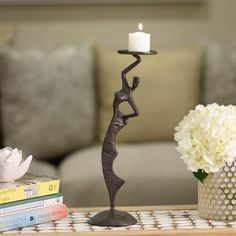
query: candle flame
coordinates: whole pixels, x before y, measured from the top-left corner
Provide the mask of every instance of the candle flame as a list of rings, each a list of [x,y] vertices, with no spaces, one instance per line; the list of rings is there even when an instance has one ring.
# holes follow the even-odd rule
[[[141,23],[139,23],[138,27],[139,31],[142,31],[143,29],[143,24]]]

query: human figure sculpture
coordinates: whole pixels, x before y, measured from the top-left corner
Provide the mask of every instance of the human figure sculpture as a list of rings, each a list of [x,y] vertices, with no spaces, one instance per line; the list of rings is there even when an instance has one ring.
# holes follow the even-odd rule
[[[137,60],[129,66],[123,71],[121,75],[122,79],[122,89],[115,93],[115,96],[113,102],[113,116],[109,126],[106,133],[103,144],[102,153],[102,162],[103,172],[110,199],[110,205],[111,209],[115,209],[114,208],[115,195],[125,182],[125,181],[116,175],[113,170],[113,163],[115,159],[118,154],[116,147],[116,137],[118,133],[123,127],[127,125],[129,118],[138,116],[139,114],[138,109],[136,105],[132,95],[134,90],[138,87],[140,81],[139,77],[134,76],[132,86],[130,86],[127,80],[126,74],[142,61],[139,55],[133,55]],[[127,101],[133,110],[133,113],[125,115],[120,110],[120,104]]]
[[[113,102],[113,116],[106,133],[103,144],[102,151],[102,163],[103,173],[106,185],[109,193],[110,203],[110,210],[104,211],[99,213],[90,219],[89,223],[93,225],[104,226],[125,226],[135,224],[137,221],[132,215],[126,212],[117,210],[115,208],[115,197],[118,191],[122,186],[126,182],[116,175],[113,170],[113,165],[114,161],[118,154],[116,147],[116,138],[118,133],[122,128],[126,126],[130,118],[135,117],[139,115],[138,109],[136,105],[132,95],[134,90],[138,87],[140,81],[139,77],[133,76],[132,86],[130,86],[126,77],[126,74],[141,62],[141,57],[135,53],[131,55],[133,55],[137,60],[123,70],[121,75],[122,83],[122,88],[116,92]],[[120,104],[127,101],[133,110],[133,113],[125,114],[120,111]]]
[[[118,53],[122,54],[131,55],[136,58],[136,61],[123,70],[121,75],[122,83],[122,88],[116,92],[113,102],[113,116],[110,123],[105,136],[102,149],[102,163],[103,173],[106,185],[109,193],[110,203],[110,209],[105,211],[100,212],[94,215],[88,222],[90,225],[113,227],[126,226],[132,225],[137,223],[137,220],[132,215],[127,212],[115,209],[115,198],[118,191],[123,185],[125,181],[115,174],[113,170],[113,165],[114,161],[118,154],[116,147],[116,137],[118,133],[122,128],[126,126],[130,118],[138,116],[139,112],[132,95],[134,90],[138,87],[140,81],[139,77],[135,76],[133,77],[132,86],[130,86],[126,77],[126,74],[141,62],[141,58],[140,55],[156,55],[158,51],[151,50],[147,52],[134,51],[124,50],[118,50]],[[124,114],[120,109],[120,104],[124,102],[128,102],[134,112],[128,114]]]

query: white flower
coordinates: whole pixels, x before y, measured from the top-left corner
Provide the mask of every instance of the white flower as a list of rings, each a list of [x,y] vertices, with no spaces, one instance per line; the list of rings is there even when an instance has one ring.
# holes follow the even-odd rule
[[[195,110],[191,110],[187,116],[186,115],[176,128],[175,139],[178,143],[177,151],[181,154],[181,158],[185,161],[189,169],[194,172],[201,168],[207,173],[219,171],[224,165],[232,163],[236,157],[236,107],[232,105],[226,106],[220,106],[215,104],[205,106],[201,105],[196,106]]]
[[[33,156],[29,156],[23,163],[22,156],[22,151],[17,149],[18,148],[13,149],[10,147],[5,147],[7,148],[0,149],[0,182],[12,182],[21,177],[25,174],[29,167]]]

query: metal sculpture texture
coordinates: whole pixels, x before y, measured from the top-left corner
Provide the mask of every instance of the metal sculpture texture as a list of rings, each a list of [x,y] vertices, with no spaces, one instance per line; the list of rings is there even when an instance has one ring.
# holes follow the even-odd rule
[[[137,60],[123,70],[121,74],[122,84],[122,88],[116,92],[113,102],[113,116],[105,136],[102,149],[102,163],[103,173],[106,185],[109,193],[110,203],[110,210],[104,211],[99,213],[90,219],[89,223],[93,225],[104,226],[111,226],[115,227],[122,226],[132,225],[137,223],[137,220],[133,216],[126,212],[120,211],[115,209],[115,198],[118,191],[123,185],[125,181],[116,175],[113,170],[113,165],[114,161],[118,154],[116,147],[116,138],[118,133],[122,128],[126,126],[130,118],[138,116],[139,112],[135,102],[132,95],[134,90],[138,87],[140,81],[139,77],[135,76],[133,77],[132,86],[130,86],[127,79],[126,74],[141,62],[141,58],[139,54],[147,55],[156,53],[152,51],[150,53],[146,53],[130,52],[126,50],[120,50],[119,53],[124,54],[132,54]],[[125,114],[120,111],[120,104],[124,102],[128,102],[131,107],[133,112],[129,114]]]

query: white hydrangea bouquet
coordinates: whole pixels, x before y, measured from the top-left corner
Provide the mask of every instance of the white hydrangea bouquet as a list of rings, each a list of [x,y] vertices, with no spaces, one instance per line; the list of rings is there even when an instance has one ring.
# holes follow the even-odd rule
[[[179,124],[176,128],[175,139],[178,144],[177,150],[181,155],[181,157],[185,162],[196,178],[202,182],[206,178],[209,173],[214,173],[220,171],[222,167],[233,162],[236,158],[236,106],[231,105],[227,106],[212,104],[206,106],[198,105],[195,109],[190,111]]]

